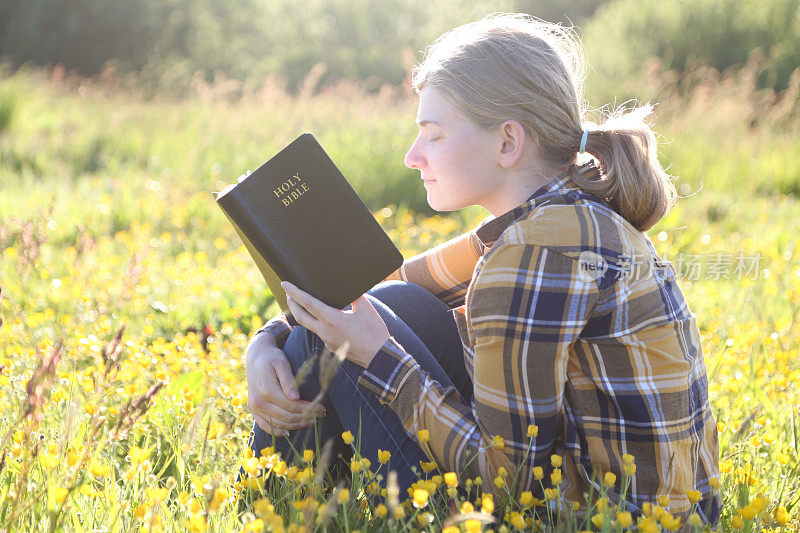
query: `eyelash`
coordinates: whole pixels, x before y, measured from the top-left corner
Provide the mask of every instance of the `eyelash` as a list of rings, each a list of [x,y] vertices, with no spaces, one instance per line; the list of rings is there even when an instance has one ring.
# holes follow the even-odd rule
[[[430,137],[429,142],[435,142],[439,141],[442,137],[440,136],[438,137],[431,138]]]

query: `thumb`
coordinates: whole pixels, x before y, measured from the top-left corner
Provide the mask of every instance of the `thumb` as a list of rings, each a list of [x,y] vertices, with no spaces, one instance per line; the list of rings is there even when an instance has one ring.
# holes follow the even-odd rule
[[[300,398],[298,390],[292,370],[288,360],[285,358],[274,362],[274,369],[281,387],[284,393],[289,399],[296,400]]]

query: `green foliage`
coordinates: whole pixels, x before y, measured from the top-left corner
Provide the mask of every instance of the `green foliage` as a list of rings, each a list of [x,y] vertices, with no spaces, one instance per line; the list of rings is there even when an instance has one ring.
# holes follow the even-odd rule
[[[157,84],[168,78],[186,78],[201,70],[210,82],[218,71],[230,78],[259,80],[270,74],[281,76],[294,91],[316,64],[325,64],[316,82],[323,84],[343,78],[360,79],[372,90],[384,83],[400,84],[412,62],[419,59],[422,49],[444,31],[495,11],[523,11],[550,20],[583,22],[602,0],[583,0],[579,2],[532,0],[446,0],[438,2],[395,0],[309,0],[300,4],[291,0],[241,0],[233,3],[216,0],[56,0],[12,0],[0,6],[0,55],[10,58],[16,67],[28,61],[40,64],[61,63],[83,74],[99,74],[108,61],[122,70],[140,70]]]
[[[13,94],[7,91],[0,92],[0,133],[6,130],[10,127],[13,115],[16,99]]]
[[[745,63],[752,52],[758,47],[768,63],[759,80],[760,87],[771,87],[778,90],[787,87],[792,72],[800,63],[800,0],[676,0],[668,2],[657,0],[617,0],[601,7],[586,26],[584,43],[599,78],[619,81],[640,70],[648,59],[656,57],[669,69],[680,72],[701,64],[708,65],[720,71],[732,66]]]

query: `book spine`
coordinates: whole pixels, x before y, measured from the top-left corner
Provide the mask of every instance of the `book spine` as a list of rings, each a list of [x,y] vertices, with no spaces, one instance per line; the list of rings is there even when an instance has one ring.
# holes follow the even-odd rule
[[[296,284],[297,280],[288,262],[266,230],[259,226],[258,219],[232,191],[216,201],[230,220],[236,224],[244,235],[256,249],[280,279],[289,281]]]

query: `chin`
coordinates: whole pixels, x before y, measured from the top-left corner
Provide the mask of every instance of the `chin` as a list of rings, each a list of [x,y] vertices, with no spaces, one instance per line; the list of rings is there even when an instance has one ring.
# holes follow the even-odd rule
[[[462,206],[455,205],[438,202],[428,197],[428,203],[431,208],[435,211],[440,212],[445,212],[454,211],[462,208]]]

